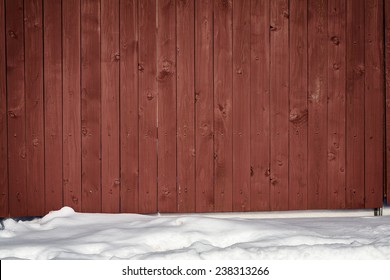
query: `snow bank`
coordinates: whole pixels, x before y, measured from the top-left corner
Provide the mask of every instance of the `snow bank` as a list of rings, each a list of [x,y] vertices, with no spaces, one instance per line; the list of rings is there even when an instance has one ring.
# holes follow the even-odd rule
[[[346,259],[390,259],[390,216],[376,217],[288,218],[267,219],[219,218],[192,215],[188,216],[150,216],[134,214],[87,214],[77,213],[69,207],[65,207],[60,210],[52,212],[42,218],[27,222],[16,222],[10,219],[4,221],[4,229],[0,231],[0,259],[174,259]]]

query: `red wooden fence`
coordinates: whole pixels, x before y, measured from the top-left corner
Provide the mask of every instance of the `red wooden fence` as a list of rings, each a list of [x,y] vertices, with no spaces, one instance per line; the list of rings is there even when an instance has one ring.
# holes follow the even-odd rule
[[[387,152],[387,172],[385,172],[385,134],[390,152],[390,101],[385,104],[385,89],[389,101],[390,84],[390,6],[387,1],[341,0],[36,0],[0,0],[0,216],[39,215],[66,205],[83,212],[188,212],[366,208],[381,207],[384,193],[384,176],[390,177],[390,156]],[[387,130],[385,130],[385,107],[387,114]],[[385,62],[387,75],[385,88]]]

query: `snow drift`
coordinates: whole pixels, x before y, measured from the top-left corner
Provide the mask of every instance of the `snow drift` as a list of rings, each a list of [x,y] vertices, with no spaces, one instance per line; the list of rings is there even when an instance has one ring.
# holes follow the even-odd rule
[[[77,213],[69,207],[65,207],[60,210],[51,212],[41,219],[26,222],[9,219],[4,221],[4,229],[0,231],[0,259],[182,259],[334,259],[390,259],[390,216],[376,217],[290,218],[265,219],[253,218],[215,218],[202,215],[152,216],[133,214],[87,214]]]

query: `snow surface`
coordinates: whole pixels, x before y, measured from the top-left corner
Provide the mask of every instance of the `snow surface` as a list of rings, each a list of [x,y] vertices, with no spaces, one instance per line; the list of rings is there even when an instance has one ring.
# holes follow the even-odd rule
[[[178,259],[182,260],[189,259],[330,259],[390,259],[390,216],[374,217],[330,217],[290,218],[220,218],[201,215],[153,216],[133,214],[91,214],[77,213],[69,207],[65,207],[60,210],[51,212],[43,218],[25,222],[8,219],[4,221],[4,229],[0,231],[0,259]]]

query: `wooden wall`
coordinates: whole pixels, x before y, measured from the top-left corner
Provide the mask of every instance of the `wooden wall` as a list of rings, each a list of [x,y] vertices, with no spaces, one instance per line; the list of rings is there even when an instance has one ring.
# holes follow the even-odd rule
[[[390,6],[387,1],[375,0],[62,0],[0,0],[0,216],[40,215],[66,205],[83,212],[136,212],[143,213],[168,212],[256,211],[267,210],[371,208],[382,207],[385,174],[390,177],[389,78],[385,79],[385,65],[389,77]],[[387,139],[387,158],[385,162],[385,139]],[[388,128],[385,134],[385,108]]]

